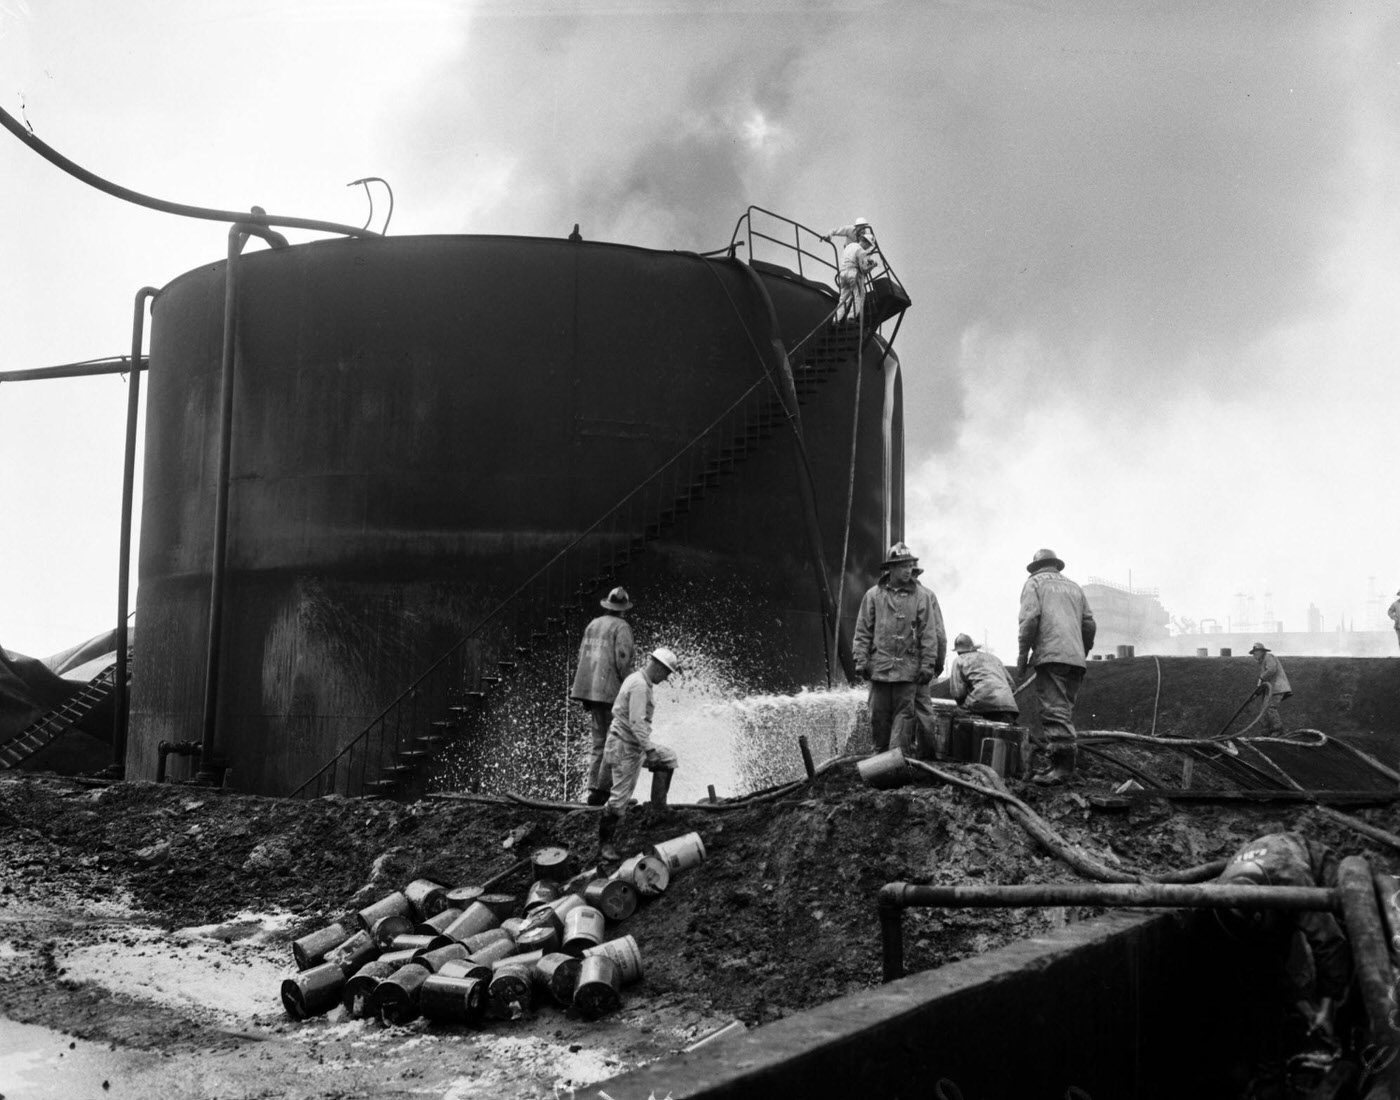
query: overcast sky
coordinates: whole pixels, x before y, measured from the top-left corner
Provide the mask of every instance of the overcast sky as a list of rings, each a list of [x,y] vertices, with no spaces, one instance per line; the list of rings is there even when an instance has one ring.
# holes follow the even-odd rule
[[[76,163],[125,186],[174,201],[363,224],[369,210],[356,177],[386,176],[398,198],[390,232],[567,234],[661,248],[718,249],[750,202],[823,229],[865,214],[915,301],[896,344],[905,370],[909,535],[950,626],[1013,650],[1017,593],[1035,548],[1054,547],[1078,580],[1094,575],[1155,588],[1174,615],[1226,620],[1240,591],[1300,630],[1309,604],[1365,627],[1372,577],[1385,606],[1400,583],[1400,510],[1392,480],[1400,450],[1400,21],[1395,4],[1204,2],[832,3],[359,0],[0,0],[0,104]],[[125,380],[0,384],[0,644],[42,657],[107,628],[114,617]],[[79,184],[0,132],[0,371],[127,352],[134,292],[224,256],[225,227],[134,208]]]

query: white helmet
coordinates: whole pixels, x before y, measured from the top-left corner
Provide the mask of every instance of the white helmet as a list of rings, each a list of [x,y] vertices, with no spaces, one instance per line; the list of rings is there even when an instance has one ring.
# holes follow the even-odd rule
[[[671,649],[664,647],[658,647],[649,656],[660,663],[673,673],[679,673],[681,669],[678,659]]]
[[[863,217],[857,217],[853,223],[853,227],[858,229],[862,227],[869,228],[870,224],[869,220]]]

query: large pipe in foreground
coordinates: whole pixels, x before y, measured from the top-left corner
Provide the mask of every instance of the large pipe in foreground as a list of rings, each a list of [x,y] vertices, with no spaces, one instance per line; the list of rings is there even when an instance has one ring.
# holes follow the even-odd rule
[[[1041,884],[1017,886],[931,886],[894,882],[882,887],[878,896],[884,980],[889,981],[904,976],[902,912],[907,907],[1027,907],[1076,905],[1133,908],[1235,908],[1298,911],[1308,910],[1343,911],[1340,890],[1313,887],[1152,884]]]
[[[1366,860],[1359,856],[1349,856],[1341,860],[1338,873],[1338,889],[1356,977],[1367,1015],[1371,1040],[1379,1049],[1393,1046],[1394,1036],[1388,1021],[1393,1008],[1394,978],[1371,870]],[[1393,1062],[1388,1077],[1395,1084],[1395,1071],[1400,1068],[1400,1063]]]

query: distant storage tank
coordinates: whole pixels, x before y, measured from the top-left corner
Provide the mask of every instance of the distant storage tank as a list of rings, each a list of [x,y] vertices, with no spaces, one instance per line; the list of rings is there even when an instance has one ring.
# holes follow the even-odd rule
[[[696,438],[727,429],[745,392],[777,392],[778,342],[790,348],[821,326],[834,303],[830,288],[775,267],[618,245],[516,237],[436,236],[339,240],[247,253],[240,260],[225,602],[216,745],[232,788],[274,794],[293,792],[471,628],[493,614],[522,582],[583,533],[603,551],[634,539],[646,545],[615,576],[638,600],[638,640],[664,628],[668,643],[700,649],[722,636],[731,650],[715,655],[770,691],[825,682],[835,659],[822,621],[791,428],[782,418],[741,446],[741,458],[664,530],[629,530],[649,517],[613,508]],[[210,593],[226,263],[193,269],[163,288],[153,306],[128,776],[154,778],[159,743],[200,737]],[[872,342],[859,362],[792,365],[807,396],[800,412],[831,594],[840,593],[846,631],[891,533],[902,534],[902,413],[898,374]],[[550,615],[560,653],[570,655],[604,585],[567,616]],[[854,430],[857,436],[847,578],[840,577]],[[552,682],[548,693],[562,708],[567,685]]]

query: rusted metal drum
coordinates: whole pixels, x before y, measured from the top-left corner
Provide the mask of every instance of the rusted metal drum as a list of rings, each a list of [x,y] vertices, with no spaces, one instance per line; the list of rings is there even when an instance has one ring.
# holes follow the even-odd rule
[[[394,950],[385,953],[379,957],[378,961],[392,963],[397,968],[413,962],[417,950]]]
[[[586,904],[583,898],[577,894],[570,893],[562,895],[547,906],[548,910],[554,914],[560,922],[560,933],[562,938],[563,928],[563,922],[567,919],[568,913],[577,908]]]
[[[601,911],[589,905],[584,905],[572,909],[566,917],[561,949],[566,954],[581,956],[587,948],[597,946],[605,937],[605,917]]]
[[[404,1024],[416,1019],[420,1013],[419,1004],[419,991],[422,985],[431,975],[431,971],[421,964],[411,963],[400,968],[387,978],[383,979],[371,994],[368,1006],[368,1012],[379,1017],[385,1024]]]
[[[440,972],[442,966],[449,961],[465,960],[468,955],[467,948],[462,944],[454,941],[445,945],[430,949],[421,949],[415,953],[414,961],[427,966],[435,973]]]
[[[664,892],[669,884],[670,873],[666,864],[653,855],[641,854],[629,858],[623,862],[616,873],[615,878],[631,884],[641,896],[657,896]]]
[[[523,915],[509,918],[502,922],[501,929],[514,938],[518,938],[524,928],[526,919]]]
[[[463,912],[461,916],[444,930],[444,934],[454,939],[462,941],[473,935],[499,926],[501,920],[490,907],[477,900],[469,905]]]
[[[396,936],[404,934],[408,934],[414,931],[413,923],[409,917],[403,914],[392,914],[375,920],[369,930],[372,937],[381,947],[388,948]]]
[[[561,893],[572,893],[582,895],[589,883],[599,878],[604,878],[608,876],[596,865],[577,873],[563,883],[561,887]]]
[[[618,921],[623,920],[635,913],[638,903],[638,894],[636,888],[629,882],[618,879],[595,879],[585,888],[584,897],[587,904],[601,911],[609,921]]]
[[[482,905],[491,910],[500,923],[513,916],[519,907],[519,899],[516,895],[501,893],[491,893],[481,895],[474,904]]]
[[[952,724],[957,705],[952,699],[929,699],[932,713],[930,727],[926,729],[921,723],[915,723],[915,757],[924,760],[951,760],[952,744]]]
[[[573,996],[573,1007],[586,1019],[595,1019],[617,1009],[620,1004],[620,990],[622,983],[621,968],[612,957],[599,954],[582,958]]]
[[[421,951],[434,949],[452,943],[458,942],[451,937],[444,935],[422,935],[415,933],[407,933],[395,937],[391,942],[391,949],[396,951],[403,950]]]
[[[606,941],[584,951],[584,958],[604,953],[618,963],[621,971],[623,984],[630,984],[641,979],[643,972],[640,952],[634,936],[629,935]]]
[[[365,964],[346,981],[342,995],[342,1002],[352,1018],[363,1018],[368,1014],[367,1010],[370,997],[380,982],[394,973],[402,964],[382,958]]]
[[[552,846],[538,848],[530,854],[534,878],[538,880],[548,880],[561,881],[567,879],[572,873],[571,853],[567,848]]]
[[[485,892],[482,887],[475,885],[464,885],[449,890],[446,896],[449,906],[465,910],[472,902],[476,900]]]
[[[419,1007],[423,1016],[435,1022],[466,1023],[475,1023],[483,1017],[486,983],[477,978],[445,976],[439,973],[427,978],[419,988]]]
[[[878,789],[889,789],[899,787],[907,783],[909,776],[909,769],[903,752],[898,747],[857,762],[857,769],[863,782],[868,786]]]
[[[378,919],[392,915],[411,916],[411,906],[406,895],[401,892],[395,892],[360,910],[356,915],[361,927],[367,931],[371,929]]]
[[[516,1018],[532,1007],[532,980],[533,964],[504,966],[496,969],[488,988],[488,1009],[491,1015],[503,1019]]]
[[[299,970],[305,970],[320,964],[329,951],[345,941],[351,934],[351,930],[341,924],[337,923],[308,934],[294,941],[293,946],[294,959]]]
[[[404,892],[420,921],[433,917],[449,906],[446,887],[427,879],[418,879],[411,882],[405,887]]]
[[[382,950],[375,942],[368,932],[360,931],[351,936],[326,954],[325,961],[338,964],[346,975],[352,974],[365,963],[379,956]]]
[[[419,934],[443,934],[447,928],[462,914],[463,910],[453,907],[449,907],[432,917],[418,923],[413,930]]]
[[[525,897],[523,908],[524,913],[528,915],[538,908],[558,898],[561,892],[559,883],[553,880],[541,879],[532,883]]]
[[[461,942],[467,947],[469,953],[480,950],[489,944],[503,940],[513,942],[514,938],[504,928],[492,928],[468,937]]]
[[[544,988],[557,1003],[566,1007],[572,1004],[574,991],[581,966],[581,959],[559,952],[553,952],[544,954],[535,965],[534,976],[537,984]]]
[[[295,977],[284,980],[281,987],[281,998],[286,1012],[295,1019],[305,1019],[328,1011],[339,1003],[346,980],[344,969],[332,962],[327,962],[300,972]]]
[[[699,834],[694,831],[655,845],[652,852],[667,865],[669,872],[673,874],[699,865],[706,857],[705,846]]]
[[[514,967],[523,967],[532,969],[535,964],[543,957],[543,952],[536,950],[525,953],[520,953],[492,962],[493,971]]]
[[[494,973],[493,969],[489,964],[472,962],[468,960],[459,960],[446,963],[437,973],[443,976],[463,978],[472,978],[480,980],[488,984]]]
[[[490,942],[468,955],[469,961],[491,964],[498,960],[516,954],[515,941],[508,939],[503,939]]]
[[[516,943],[517,950],[521,953],[525,953],[538,950],[546,954],[560,950],[560,936],[553,926],[544,926],[531,929],[524,932],[517,938]]]

